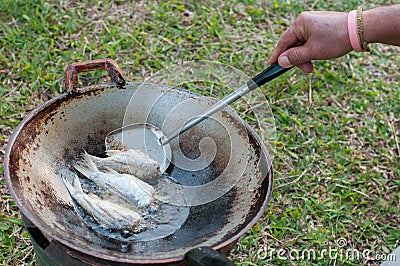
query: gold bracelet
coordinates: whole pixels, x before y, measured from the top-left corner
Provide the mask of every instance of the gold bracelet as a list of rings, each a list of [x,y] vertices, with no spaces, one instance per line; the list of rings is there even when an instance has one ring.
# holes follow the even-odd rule
[[[368,46],[368,44],[365,40],[363,34],[364,29],[363,28],[362,13],[363,9],[362,6],[359,6],[357,10],[357,31],[360,44],[363,51],[369,52],[370,50]]]

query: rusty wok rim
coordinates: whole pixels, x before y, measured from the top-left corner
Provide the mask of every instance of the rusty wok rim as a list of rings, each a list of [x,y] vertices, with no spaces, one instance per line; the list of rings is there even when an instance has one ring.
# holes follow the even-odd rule
[[[9,169],[10,165],[10,153],[20,133],[31,121],[38,113],[45,111],[49,106],[55,102],[60,101],[67,97],[74,97],[80,94],[78,90],[72,90],[72,91],[64,93],[49,100],[37,107],[26,116],[15,129],[11,136],[6,148],[4,164],[4,175],[10,193],[19,209],[27,219],[33,223],[42,232],[49,242],[56,241],[69,248],[78,252],[98,258],[121,263],[159,264],[179,262],[183,260],[184,254],[178,256],[165,259],[130,259],[114,257],[110,255],[99,254],[94,251],[88,250],[71,243],[56,232],[49,231],[41,220],[34,215],[25,208],[23,203],[17,195],[16,191],[13,188]],[[220,250],[234,243],[250,229],[262,216],[271,198],[273,186],[273,171],[272,162],[270,161],[270,166],[264,174],[263,178],[269,178],[268,187],[264,187],[266,196],[255,216],[243,228],[228,239],[217,245],[211,247],[215,250]],[[255,139],[260,146],[261,156],[265,156],[267,160],[271,160],[267,149],[262,141],[255,131],[235,113],[227,108],[229,114],[242,121],[248,131]],[[82,88],[82,91],[95,88],[102,89],[114,86],[121,86],[116,81],[111,84],[101,84]]]

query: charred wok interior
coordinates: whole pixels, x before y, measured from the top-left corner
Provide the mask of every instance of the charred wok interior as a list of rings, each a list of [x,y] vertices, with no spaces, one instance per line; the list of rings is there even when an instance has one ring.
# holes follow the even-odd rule
[[[134,122],[148,121],[161,129],[166,116],[178,102],[189,100],[194,113],[211,105],[208,99],[185,91],[152,84],[128,83],[123,88],[112,85],[101,85],[89,87],[79,91],[65,94],[46,103],[30,114],[15,131],[7,149],[5,173],[10,190],[23,215],[42,232],[49,242],[59,242],[72,250],[110,261],[129,263],[161,263],[182,260],[185,253],[196,246],[210,246],[220,249],[234,242],[252,226],[261,215],[268,202],[272,187],[272,170],[266,149],[252,129],[235,114],[228,111],[223,111],[216,115],[218,123],[211,119],[190,130],[171,146],[174,151],[179,145],[185,156],[196,158],[198,154],[198,141],[204,137],[209,137],[215,141],[217,149],[216,155],[211,164],[202,170],[192,171],[171,164],[167,172],[181,183],[188,186],[205,184],[215,179],[223,172],[234,179],[237,174],[239,182],[221,197],[208,203],[190,207],[189,215],[183,225],[171,235],[160,239],[144,242],[139,240],[126,242],[111,238],[90,228],[77,212],[59,174],[63,168],[71,166],[83,149],[92,155],[105,156],[104,138],[108,132],[122,126],[124,119]],[[141,84],[145,93],[133,95]],[[163,95],[153,107],[154,101],[148,100],[157,98]],[[147,117],[150,109],[152,114]]]

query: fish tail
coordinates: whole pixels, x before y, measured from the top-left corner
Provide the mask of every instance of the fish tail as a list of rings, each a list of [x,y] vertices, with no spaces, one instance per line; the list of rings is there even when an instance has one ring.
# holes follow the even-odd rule
[[[77,175],[75,175],[74,178],[73,184],[73,188],[74,188],[76,192],[84,194],[83,193],[85,192],[83,192],[81,184],[79,179]]]
[[[91,170],[86,163],[82,162],[78,162],[80,163],[76,163],[73,165],[75,169],[86,177],[90,179],[91,174],[92,176],[92,172]]]
[[[85,176],[90,179],[91,176],[93,172],[98,173],[100,172],[95,164],[92,160],[89,154],[85,151],[84,152],[82,155],[82,156],[84,160],[81,162],[74,164],[74,168],[84,175]]]
[[[71,185],[69,181],[67,181],[66,177],[63,176],[62,178],[65,185],[67,189],[70,194],[74,194],[74,189],[72,185]]]
[[[100,171],[97,168],[96,164],[93,162],[92,157],[95,157],[90,155],[84,150],[84,152],[83,157],[87,164],[93,171],[98,172]]]
[[[97,157],[89,154],[85,151],[85,155],[86,154],[88,155],[88,159],[92,160],[91,161],[96,167],[97,168],[101,167],[103,165],[102,158]]]
[[[80,184],[80,181],[77,175],[74,175],[74,179],[72,185],[64,176],[63,179],[64,183],[67,189],[71,195],[75,195],[83,192],[82,188]]]

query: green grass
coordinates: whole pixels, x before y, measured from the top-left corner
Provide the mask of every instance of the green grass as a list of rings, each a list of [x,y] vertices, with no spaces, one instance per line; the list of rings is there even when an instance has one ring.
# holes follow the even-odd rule
[[[373,256],[387,253],[400,244],[399,178],[400,174],[400,96],[398,67],[400,63],[399,48],[375,45],[371,54],[350,54],[338,60],[316,62],[314,72],[308,76],[295,69],[271,83],[263,89],[273,111],[277,130],[275,168],[276,179],[271,202],[262,219],[236,245],[230,256],[239,265],[378,265]],[[166,66],[197,59],[218,61],[232,66],[251,76],[264,69],[280,34],[288,27],[295,16],[304,10],[348,10],[356,8],[360,1],[273,1],[132,1],[85,1],[80,3],[61,1],[35,1],[1,0],[0,15],[2,22],[0,26],[0,146],[2,163],[5,146],[12,131],[26,114],[41,103],[64,91],[63,80],[66,66],[74,62],[110,57],[116,59],[129,81],[142,81]],[[0,264],[9,265],[33,264],[35,259],[27,234],[23,231],[17,208],[13,202],[5,185],[1,165],[0,188]],[[338,238],[345,238],[348,244],[337,252],[371,250],[370,259],[349,259],[344,256],[330,257],[326,255],[311,261],[300,259],[287,259],[288,251],[319,251],[337,248]],[[97,83],[105,74],[96,72],[82,77],[83,84]],[[378,0],[373,3],[361,1],[365,8],[399,2]],[[269,254],[273,249],[286,251],[286,259],[278,257],[276,253]],[[218,96],[226,95],[225,91],[218,91]]]

